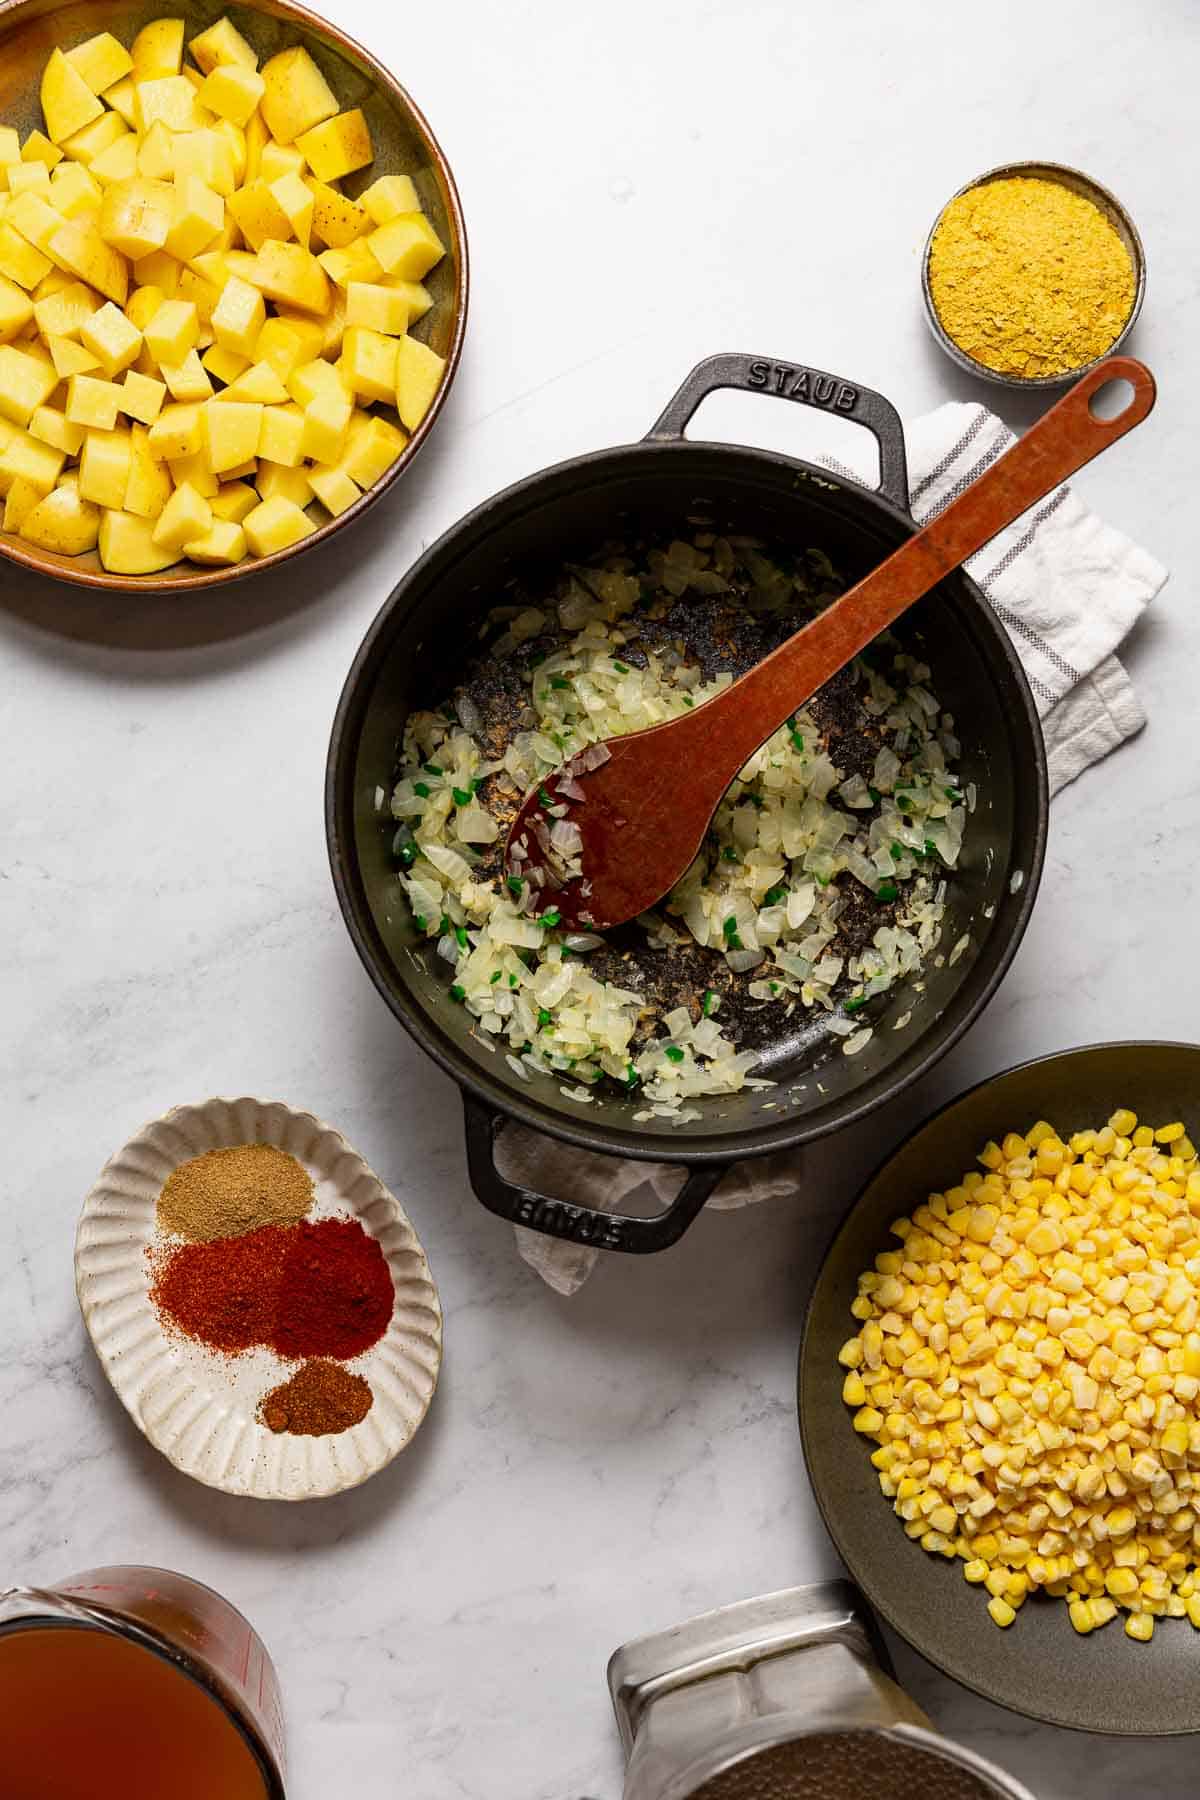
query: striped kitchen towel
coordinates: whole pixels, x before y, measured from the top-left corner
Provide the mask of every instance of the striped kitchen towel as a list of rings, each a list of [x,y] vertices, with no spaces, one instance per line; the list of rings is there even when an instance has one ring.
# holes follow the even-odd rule
[[[1141,729],[1146,715],[1115,652],[1168,577],[1155,558],[1098,517],[1065,485],[991,542],[966,565],[1009,633],[1033,691],[1046,743],[1051,794],[1056,792]],[[678,1185],[678,1169],[592,1157],[516,1125],[508,1125],[497,1142],[498,1159],[508,1177],[536,1190],[619,1211],[646,1213],[665,1203]],[[998,459],[1015,438],[1001,420],[980,404],[948,403],[906,428],[912,513],[919,523],[934,516]],[[519,1253],[558,1293],[571,1294],[586,1280],[603,1252],[517,1228]],[[783,1153],[732,1168],[708,1204],[717,1209],[734,1208],[789,1192],[795,1185],[796,1158]],[[826,459],[831,470],[864,481],[864,471]]]

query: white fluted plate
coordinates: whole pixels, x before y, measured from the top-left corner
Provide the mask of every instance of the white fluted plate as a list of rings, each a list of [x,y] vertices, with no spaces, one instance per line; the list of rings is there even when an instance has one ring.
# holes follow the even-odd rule
[[[441,1361],[442,1321],[439,1297],[422,1247],[402,1207],[340,1133],[308,1113],[256,1098],[216,1099],[176,1108],[143,1127],[109,1160],[83,1204],[75,1248],[76,1287],[82,1314],[99,1360],[114,1390],[146,1438],[181,1470],[206,1484],[237,1495],[289,1501],[325,1497],[359,1484],[388,1464],[410,1442],[424,1418],[436,1386]],[[156,1231],[156,1201],[164,1182],[179,1163],[213,1149],[255,1142],[269,1143],[290,1154],[306,1168],[314,1184],[315,1200],[309,1218],[352,1215],[381,1246],[392,1274],[396,1307],[382,1340],[345,1366],[368,1379],[375,1399],[363,1421],[338,1435],[307,1437],[272,1433],[255,1418],[260,1398],[296,1371],[264,1348],[233,1357],[211,1352],[164,1329],[150,1295],[152,1271],[147,1249],[170,1241]]]

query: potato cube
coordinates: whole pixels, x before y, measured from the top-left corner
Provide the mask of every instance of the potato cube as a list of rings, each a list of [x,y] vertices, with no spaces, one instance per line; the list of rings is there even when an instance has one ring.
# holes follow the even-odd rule
[[[34,314],[39,333],[45,338],[52,335],[73,338],[80,337],[82,326],[98,309],[96,296],[85,283],[67,281],[64,285],[46,293],[44,297],[34,296]]]
[[[149,430],[148,445],[151,454],[161,460],[173,460],[185,456],[198,454],[202,447],[201,405],[197,403],[171,403],[164,406]]]
[[[322,357],[333,360],[341,353],[345,323],[345,296],[342,290],[334,288],[330,305],[322,321],[323,329],[321,352]],[[285,309],[279,308],[281,316],[287,316]]]
[[[248,545],[256,556],[268,556],[287,548],[300,541],[315,529],[299,506],[292,501],[278,494],[264,500],[245,517],[243,527]]]
[[[369,488],[379,479],[407,444],[407,435],[384,419],[359,412],[355,414],[348,433],[346,450],[340,461],[340,466],[363,489]]]
[[[50,174],[48,168],[40,162],[23,163],[8,170],[8,185],[11,194],[31,193],[38,194],[49,203],[50,199]]]
[[[303,510],[313,497],[308,468],[300,466],[290,467],[260,458],[257,472],[254,478],[256,489],[263,500],[284,498]]]
[[[351,280],[375,284],[381,283],[384,278],[384,273],[365,241],[359,240],[343,248],[326,250],[317,258],[328,276],[340,287],[346,288]]]
[[[296,368],[319,357],[323,340],[323,330],[315,321],[308,319],[285,320],[273,318],[265,320],[254,347],[254,360],[264,360],[270,363],[285,383]]]
[[[249,365],[232,380],[218,399],[222,401],[239,401],[269,406],[287,404],[289,399],[287,390],[274,367],[265,360]]]
[[[79,44],[66,53],[66,60],[77,71],[93,94],[100,95],[131,72],[133,65],[132,57],[119,41],[108,32],[101,32]]]
[[[105,112],[65,141],[63,147],[68,156],[89,168],[95,158],[128,134],[128,127],[117,113]]]
[[[137,159],[138,173],[146,178],[170,182],[174,179],[174,134],[159,122],[140,138]]]
[[[34,305],[25,290],[0,275],[0,342],[7,343],[24,330],[34,316]]]
[[[135,84],[132,76],[127,76],[105,91],[103,97],[108,105],[113,108],[131,129],[136,129],[137,118]]]
[[[42,165],[50,174],[64,159],[64,151],[50,141],[41,131],[36,129],[27,136],[21,151],[21,162],[26,165]]]
[[[210,469],[205,455],[200,451],[184,457],[171,460],[167,465],[174,486],[177,487],[187,482],[206,498],[211,499],[219,490],[220,480]]]
[[[177,294],[181,268],[180,262],[163,249],[139,259],[136,272],[139,288],[157,288],[165,300],[174,299]]]
[[[188,47],[198,68],[206,75],[218,68],[232,66],[256,70],[258,65],[257,54],[227,16],[222,18],[191,41]]]
[[[178,186],[188,174],[194,176],[208,188],[223,197],[231,196],[235,189],[233,148],[223,133],[206,127],[192,131],[173,133],[171,144],[171,164],[173,178]]]
[[[290,219],[266,182],[260,179],[245,186],[229,197],[228,210],[248,244],[257,252],[269,239],[287,240],[294,235]]]
[[[48,258],[6,221],[0,221],[0,273],[27,292],[35,287],[52,266]]]
[[[86,374],[98,369],[100,365],[96,358],[79,344],[68,338],[51,335],[45,339],[56,373],[62,381],[79,374]]]
[[[271,58],[262,68],[265,88],[260,110],[271,136],[283,144],[289,144],[304,132],[336,114],[338,110],[336,99],[309,52],[301,45],[295,45]]]
[[[306,172],[306,165],[301,151],[294,146],[281,144],[273,139],[268,139],[260,154],[257,178],[269,184],[289,173],[294,173],[303,177]]]
[[[217,116],[243,128],[259,103],[265,90],[265,82],[255,69],[236,64],[225,64],[215,68],[207,76],[198,93],[200,103]]]
[[[182,270],[177,296],[178,300],[189,301],[196,306],[198,319],[201,330],[197,342],[205,347],[213,341],[211,330],[211,316],[219,301],[221,289],[198,273],[193,265]]]
[[[109,302],[88,317],[81,325],[79,334],[82,344],[95,355],[109,379],[128,368],[136,361],[142,345],[142,334],[129,321],[123,311]]]
[[[409,308],[409,328],[427,313],[433,307],[433,298],[429,291],[423,284],[406,281],[397,277],[390,276],[385,279],[384,285],[403,296]]]
[[[125,310],[126,316],[133,325],[144,334],[145,328],[155,316],[167,297],[160,288],[150,285],[139,287],[130,295]]]
[[[202,453],[214,475],[232,469],[257,455],[263,410],[262,405],[214,399],[203,408],[203,438]]]
[[[342,248],[366,234],[372,227],[372,219],[362,206],[330,186],[310,177],[306,183],[313,198],[312,235],[330,248]]]
[[[348,328],[367,327],[376,332],[395,337],[405,334],[409,320],[409,308],[403,293],[376,284],[351,280],[346,284],[346,322]]]
[[[70,162],[52,172],[50,183],[50,204],[65,218],[95,215],[98,222],[105,190],[81,163]]]
[[[115,428],[122,397],[122,387],[106,379],[97,379],[85,374],[72,376],[69,380],[65,416],[68,422],[82,428],[111,431]]]
[[[382,225],[399,214],[422,211],[421,201],[411,177],[400,175],[388,175],[377,178],[358,197],[358,205],[365,210],[376,225]]]
[[[84,427],[69,421],[63,411],[49,406],[41,406],[34,413],[28,427],[30,435],[69,456],[77,456],[82,446],[85,434]]]
[[[245,558],[248,549],[244,530],[239,522],[214,518],[206,534],[184,544],[184,554],[192,561],[209,566],[233,566]]]
[[[331,182],[370,164],[374,154],[368,125],[360,109],[356,108],[338,114],[298,136],[296,142],[314,175],[324,182]]]
[[[121,387],[120,409],[128,416],[146,426],[151,425],[159,415],[166,398],[167,390],[163,382],[131,369],[126,374]]]
[[[154,543],[151,521],[127,511],[110,509],[102,511],[98,536],[98,548],[101,564],[107,571],[127,575],[145,575],[160,572],[180,560],[180,552],[168,550]]]
[[[213,378],[228,386],[251,365],[249,358],[240,353],[227,348],[219,342],[215,343],[205,351],[201,359],[204,367]]]
[[[204,250],[221,231],[225,216],[223,199],[195,175],[187,174],[175,183],[173,217],[165,245],[167,252],[183,262]]]
[[[196,129],[204,122],[197,110],[196,89],[183,74],[135,82],[138,128],[146,133],[157,121],[172,131],[187,131]]]
[[[269,191],[289,222],[292,234],[305,249],[309,247],[314,209],[314,199],[310,190],[296,172],[290,171],[270,183]]]
[[[396,408],[402,422],[410,431],[415,430],[425,415],[440,386],[446,367],[445,359],[419,340],[406,336],[398,341],[396,356]]]
[[[0,346],[0,416],[20,426],[26,426],[36,409],[45,403],[58,384],[58,376],[53,367],[27,352],[6,344]]]
[[[327,276],[314,256],[297,243],[268,240],[258,251],[254,273],[248,277],[268,298],[308,312],[324,314],[330,306],[330,286]]]
[[[99,222],[100,235],[114,248],[134,261],[144,258],[165,245],[174,214],[175,194],[168,183],[139,176],[110,186],[105,191]]]
[[[13,126],[0,126],[0,171],[14,165],[19,165],[22,160],[21,144],[19,134]],[[0,188],[4,183],[0,182]]]
[[[249,183],[259,178],[261,174],[261,158],[263,150],[270,138],[268,132],[259,107],[251,116],[244,129],[245,166],[241,176],[241,184]]]
[[[9,484],[3,513],[2,528],[7,533],[19,533],[26,518],[44,496],[41,490],[23,478],[17,478]]]
[[[261,292],[235,275],[226,284],[211,317],[212,329],[218,345],[249,358],[256,356],[256,346],[266,321],[265,305]]]
[[[103,241],[95,226],[87,219],[71,219],[63,221],[50,239],[46,249],[53,261],[96,289],[119,306],[123,306],[128,293],[128,267],[123,256]]]
[[[353,480],[339,467],[315,467],[309,471],[309,479],[314,492],[329,513],[336,517],[350,508],[361,496],[361,491]]]
[[[176,488],[155,526],[152,535],[155,544],[164,549],[181,550],[188,539],[204,536],[212,523],[212,515],[208,500],[189,483],[185,482]]]
[[[131,441],[128,428],[89,430],[86,435],[79,463],[79,491],[82,497],[102,507],[119,509],[123,506],[128,483],[131,463]]]
[[[257,455],[283,467],[298,467],[304,461],[305,413],[299,405],[289,404],[263,406]]]
[[[88,171],[94,180],[106,187],[116,183],[123,183],[133,179],[138,174],[138,141],[133,133],[127,132],[107,149],[92,159]]]
[[[131,48],[132,72],[134,81],[151,80],[180,73],[186,24],[182,18],[163,17],[154,20],[141,29],[135,37]]]
[[[406,280],[419,281],[444,256],[445,251],[435,231],[423,214],[410,213],[398,215],[373,231],[366,241],[379,264],[388,274],[397,275]]]
[[[182,363],[191,349],[196,345],[199,333],[198,312],[193,302],[179,300],[166,300],[143,328],[146,345],[156,362],[176,367]]]
[[[54,235],[66,222],[60,214],[42,198],[33,193],[28,192],[14,197],[6,208],[5,221],[29,243],[35,245],[45,256],[50,257],[49,244]]]
[[[345,330],[340,366],[343,379],[359,399],[393,402],[397,379],[397,341],[365,326],[355,326]]]
[[[211,501],[211,507],[214,518],[240,524],[251,510],[259,504],[259,497],[253,487],[242,481],[227,481],[221,484],[218,493]]]
[[[81,555],[97,547],[100,513],[95,506],[83,499],[75,487],[61,486],[42,496],[24,518],[19,531],[25,540],[49,552],[69,556]]]
[[[148,432],[141,424],[133,423],[130,434],[130,471],[123,509],[144,518],[157,519],[170,497],[172,485],[166,464],[151,455],[148,442]]]
[[[197,350],[193,347],[179,364],[160,363],[159,368],[162,379],[166,384],[174,400],[187,403],[205,401],[213,395],[212,384],[202,364]]]
[[[302,442],[304,455],[318,462],[333,463],[339,459],[345,446],[345,438],[353,408],[349,399],[342,399],[330,392],[318,395],[304,407],[304,432]]]
[[[292,371],[286,381],[289,395],[304,408],[319,395],[327,394],[343,401],[353,398],[340,370],[321,358],[316,358]]]
[[[0,454],[0,492],[4,492],[17,479],[25,480],[42,494],[48,493],[54,488],[66,460],[63,452],[36,439],[25,430],[15,429],[6,440]]]
[[[56,143],[60,143],[101,115],[104,109],[79,72],[69,63],[61,50],[56,48],[52,53],[42,74],[40,97],[48,135]]]

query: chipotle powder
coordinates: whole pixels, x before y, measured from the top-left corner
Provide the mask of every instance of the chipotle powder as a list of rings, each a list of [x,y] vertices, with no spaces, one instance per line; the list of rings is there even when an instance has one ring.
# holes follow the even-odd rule
[[[283,1359],[330,1358],[345,1360],[365,1352],[384,1334],[395,1304],[392,1277],[381,1248],[355,1219],[328,1218],[313,1222],[265,1226],[235,1237],[183,1244],[155,1253],[151,1296],[168,1325],[209,1347],[235,1356],[255,1346],[267,1346]]]

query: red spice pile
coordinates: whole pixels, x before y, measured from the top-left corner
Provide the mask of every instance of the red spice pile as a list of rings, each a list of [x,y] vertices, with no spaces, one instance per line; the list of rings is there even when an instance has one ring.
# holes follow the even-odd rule
[[[151,1297],[169,1325],[214,1349],[235,1355],[255,1346],[267,1346],[286,1361],[319,1356],[345,1360],[359,1355],[381,1338],[392,1315],[395,1299],[391,1274],[379,1244],[353,1219],[326,1218],[315,1222],[266,1226],[239,1236],[179,1245],[155,1256]]]

